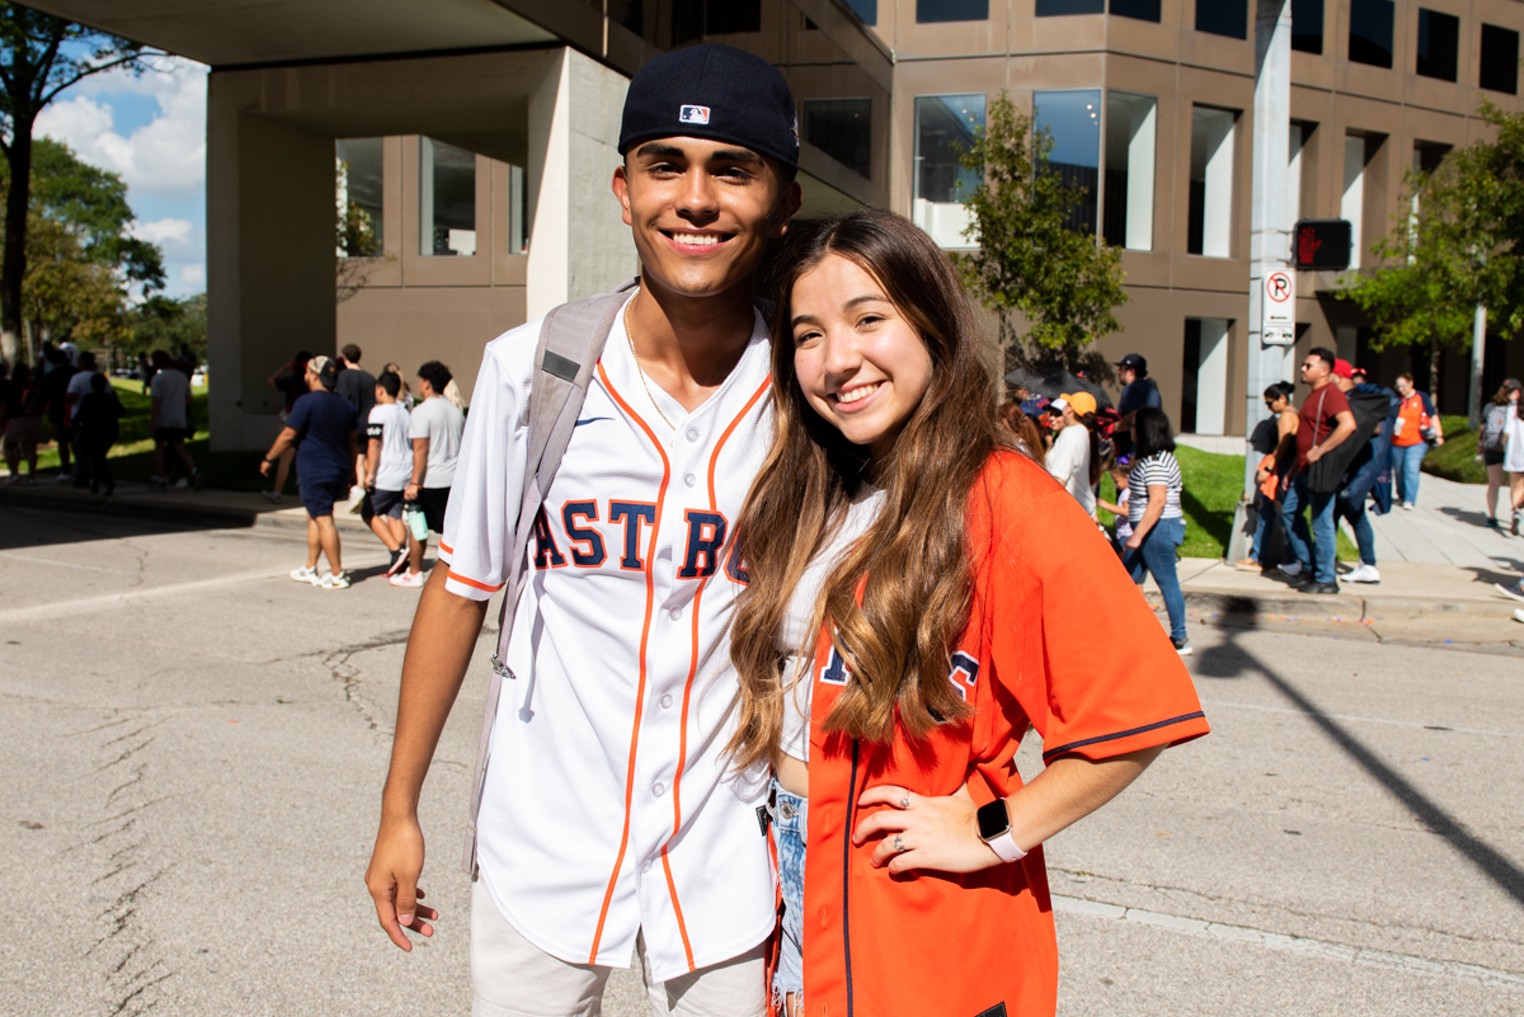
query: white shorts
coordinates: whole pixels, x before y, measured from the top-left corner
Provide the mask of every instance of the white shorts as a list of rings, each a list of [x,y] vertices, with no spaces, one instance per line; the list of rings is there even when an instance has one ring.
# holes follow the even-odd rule
[[[529,942],[503,917],[481,878],[472,888],[470,953],[473,989],[473,1017],[598,1017],[602,1012],[602,1000],[612,967],[564,962]],[[765,942],[737,957],[668,982],[652,984],[642,936],[638,938],[639,954],[652,1017],[764,1017],[766,1011]]]

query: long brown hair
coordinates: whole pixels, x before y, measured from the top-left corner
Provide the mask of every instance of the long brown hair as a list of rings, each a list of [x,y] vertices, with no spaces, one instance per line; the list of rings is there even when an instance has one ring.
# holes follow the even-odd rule
[[[826,577],[805,645],[788,649],[812,658],[820,624],[830,618],[834,644],[854,673],[825,723],[827,729],[879,742],[892,738],[897,720],[913,737],[923,737],[937,721],[965,718],[970,710],[948,679],[950,645],[967,624],[973,578],[964,525],[969,493],[984,463],[996,449],[1012,447],[994,412],[995,389],[961,285],[947,256],[926,234],[899,215],[865,208],[839,218],[796,224],[779,262],[776,312],[772,323],[774,442],[737,523],[750,585],[740,596],[730,651],[741,682],[739,725],[729,747],[739,766],[771,758],[778,743],[785,690],[777,640],[793,592],[809,562],[839,524],[848,502],[869,478],[886,493],[878,519]],[[795,372],[791,297],[795,283],[830,254],[846,258],[873,276],[924,342],[933,366],[929,387],[887,455],[871,462],[866,448],[851,444],[806,403]]]

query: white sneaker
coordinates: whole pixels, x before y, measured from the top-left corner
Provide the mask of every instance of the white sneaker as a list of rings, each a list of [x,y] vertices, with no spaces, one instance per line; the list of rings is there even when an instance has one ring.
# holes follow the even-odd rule
[[[351,584],[347,572],[331,573],[324,574],[321,580],[315,584],[321,589],[328,590],[349,588]]]
[[[1341,581],[1351,583],[1361,583],[1378,584],[1381,580],[1380,573],[1376,566],[1363,563],[1351,571],[1339,577]]]
[[[187,477],[181,476],[173,485],[174,488],[179,489],[187,489],[191,486],[190,481]]]
[[[424,586],[425,580],[424,573],[420,572],[403,572],[389,577],[388,582],[395,587],[416,589]]]
[[[1302,564],[1297,561],[1290,561],[1279,566],[1274,570],[1289,577],[1295,577],[1300,575],[1303,570]]]
[[[1515,609],[1513,613],[1514,620],[1524,623],[1524,609]]]
[[[1513,599],[1517,600],[1524,601],[1524,584],[1517,582],[1510,584],[1495,583],[1494,587],[1497,591]]]
[[[315,567],[303,567],[289,571],[289,576],[292,580],[305,583],[316,586],[321,582]]]
[[[1406,511],[1411,511],[1415,508],[1415,504],[1411,502],[1405,502],[1401,504],[1401,508]]]
[[[359,513],[363,501],[366,493],[363,487],[356,485],[351,487],[348,500],[348,511],[351,513]]]

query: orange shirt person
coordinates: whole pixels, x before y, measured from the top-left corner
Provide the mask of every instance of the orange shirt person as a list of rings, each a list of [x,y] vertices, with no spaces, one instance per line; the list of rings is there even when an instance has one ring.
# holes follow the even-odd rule
[[[792,1017],[902,1017],[1054,1014],[1057,994],[1057,949],[1042,843],[1121,792],[1164,748],[1208,732],[1190,676],[1093,520],[1041,467],[1015,449],[993,413],[973,412],[969,401],[990,388],[962,289],[946,256],[927,235],[898,215],[864,208],[804,231],[784,254],[773,333],[775,442],[737,524],[747,586],[738,603],[730,650],[742,684],[738,726],[731,748],[738,766],[769,759],[774,765],[772,813],[784,909],[773,993],[776,1008]],[[1043,737],[1046,769],[1027,784],[1015,769],[1014,754],[1029,727]]]

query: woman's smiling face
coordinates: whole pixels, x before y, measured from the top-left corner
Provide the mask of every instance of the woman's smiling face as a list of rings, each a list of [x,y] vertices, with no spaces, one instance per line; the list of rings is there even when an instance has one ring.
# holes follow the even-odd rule
[[[877,279],[852,260],[830,253],[795,282],[790,296],[795,375],[809,406],[854,444],[867,446],[875,460],[884,457],[930,387],[932,360],[917,330],[884,291]]]

